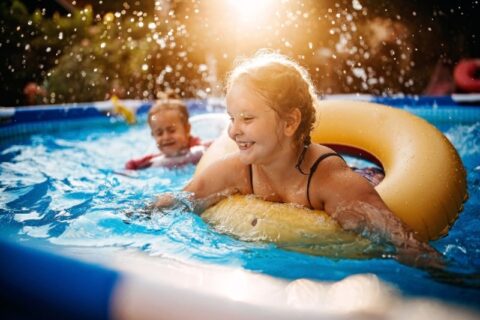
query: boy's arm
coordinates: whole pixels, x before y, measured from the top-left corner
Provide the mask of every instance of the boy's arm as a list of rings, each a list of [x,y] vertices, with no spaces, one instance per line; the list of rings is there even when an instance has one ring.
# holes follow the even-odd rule
[[[152,159],[158,156],[160,154],[150,154],[138,159],[132,159],[128,161],[125,165],[125,169],[132,170],[144,169],[150,167],[152,164]]]

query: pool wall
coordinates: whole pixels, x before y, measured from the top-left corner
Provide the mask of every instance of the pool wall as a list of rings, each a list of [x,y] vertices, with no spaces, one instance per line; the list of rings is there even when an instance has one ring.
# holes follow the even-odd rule
[[[99,125],[121,122],[125,122],[125,118],[121,113],[115,112],[115,106],[113,101],[101,101],[103,102],[82,103],[55,105],[48,105],[30,106],[10,108],[0,107],[0,138],[25,134],[30,134],[52,130],[71,129],[83,126],[82,120],[88,119],[90,121]],[[207,100],[186,100],[187,105],[191,114],[207,111],[223,110],[224,108],[219,99],[211,99]],[[152,101],[130,100],[123,100],[119,102],[126,108],[136,114],[137,118],[142,119],[146,114],[152,105]]]
[[[25,246],[2,238],[0,242],[0,289],[0,319],[210,319],[251,319],[286,319],[405,319],[479,319],[479,315],[470,310],[450,305],[431,299],[407,299],[400,296],[395,289],[385,284],[372,274],[353,275],[337,282],[323,282],[300,279],[289,281],[274,278],[236,268],[172,261],[167,258],[147,257],[129,252],[105,251],[98,254],[98,249],[61,249],[61,254],[33,246]]]
[[[83,125],[79,120],[89,119],[100,124],[120,122],[124,121],[122,114],[115,113],[114,101],[104,101],[100,102],[51,105],[28,106],[11,108],[0,107],[0,138],[53,130],[70,129]],[[468,122],[478,121],[478,107],[480,107],[480,95],[458,94],[460,95],[431,97],[422,96],[412,97],[379,97],[367,95],[334,95],[322,97],[325,99],[350,100],[358,100],[384,104],[394,107],[405,109],[427,120],[434,118],[438,121],[448,121],[453,118]],[[205,100],[185,100],[191,114],[208,111],[220,111],[224,110],[223,100],[219,97]],[[123,100],[119,102],[135,113],[139,119],[146,114],[152,105],[152,101],[130,100]]]
[[[294,310],[281,310],[262,307],[213,294],[167,283],[162,277],[156,278],[151,269],[140,266],[135,267],[139,272],[118,271],[95,263],[87,262],[64,255],[60,255],[44,249],[22,245],[3,238],[0,242],[0,257],[2,261],[0,268],[0,319],[7,319],[291,319],[300,314]],[[300,313],[303,319],[319,319],[316,313],[304,311]],[[199,269],[189,269],[189,272],[198,272],[197,279],[212,277]],[[136,261],[124,256],[128,263],[135,265]],[[181,272],[173,272],[166,270],[171,275],[182,276]],[[185,283],[180,278],[179,283]],[[146,261],[141,261],[144,266]],[[163,270],[159,268],[154,271]]]

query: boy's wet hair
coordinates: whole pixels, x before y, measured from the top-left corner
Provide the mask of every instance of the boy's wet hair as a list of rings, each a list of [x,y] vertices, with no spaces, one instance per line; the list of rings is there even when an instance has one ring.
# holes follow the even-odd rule
[[[182,121],[186,124],[188,124],[189,115],[187,106],[183,100],[179,99],[178,95],[174,91],[170,91],[159,94],[159,98],[150,109],[148,113],[148,121],[150,125],[151,117],[162,111],[170,110],[174,110],[178,111],[181,117]]]
[[[241,60],[240,62],[229,75],[227,80],[226,89],[227,93],[235,83],[241,81],[260,95],[267,103],[281,117],[297,108],[301,111],[301,122],[295,134],[296,141],[300,144],[307,146],[311,143],[310,138],[310,133],[313,128],[315,121],[315,105],[318,103],[317,96],[313,83],[307,71],[297,63],[285,56],[280,54],[262,50],[258,52],[251,58]]]

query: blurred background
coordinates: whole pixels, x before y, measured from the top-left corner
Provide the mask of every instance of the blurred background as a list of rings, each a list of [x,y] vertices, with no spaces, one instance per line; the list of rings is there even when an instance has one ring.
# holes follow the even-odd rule
[[[380,95],[446,95],[457,91],[451,73],[460,59],[480,58],[480,1],[412,0],[209,0],[125,0],[121,1],[51,0],[2,0],[0,4],[0,56],[1,106],[15,106],[72,102],[102,101],[116,96],[122,99],[156,99],[164,90],[175,90],[181,97],[201,99],[223,95],[223,81],[238,57],[251,55],[263,48],[280,52],[293,58],[308,69],[320,94],[361,93]]]

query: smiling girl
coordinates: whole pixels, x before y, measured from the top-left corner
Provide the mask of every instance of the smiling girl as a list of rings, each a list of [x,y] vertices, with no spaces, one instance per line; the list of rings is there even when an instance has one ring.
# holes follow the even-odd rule
[[[293,61],[282,55],[270,53],[260,53],[237,66],[229,76],[226,88],[226,101],[230,122],[228,134],[238,147],[238,151],[226,155],[198,173],[184,189],[190,193],[198,213],[210,206],[223,197],[236,193],[255,196],[267,201],[296,204],[312,209],[322,210],[334,218],[344,229],[357,232],[377,242],[389,242],[395,246],[398,259],[409,264],[422,265],[437,264],[441,262],[440,255],[426,243],[419,240],[415,234],[390,211],[368,180],[351,170],[341,156],[328,147],[310,142],[310,134],[315,122],[315,108],[317,98],[314,87],[306,70]],[[160,196],[157,201],[157,206],[172,205],[172,197]]]

